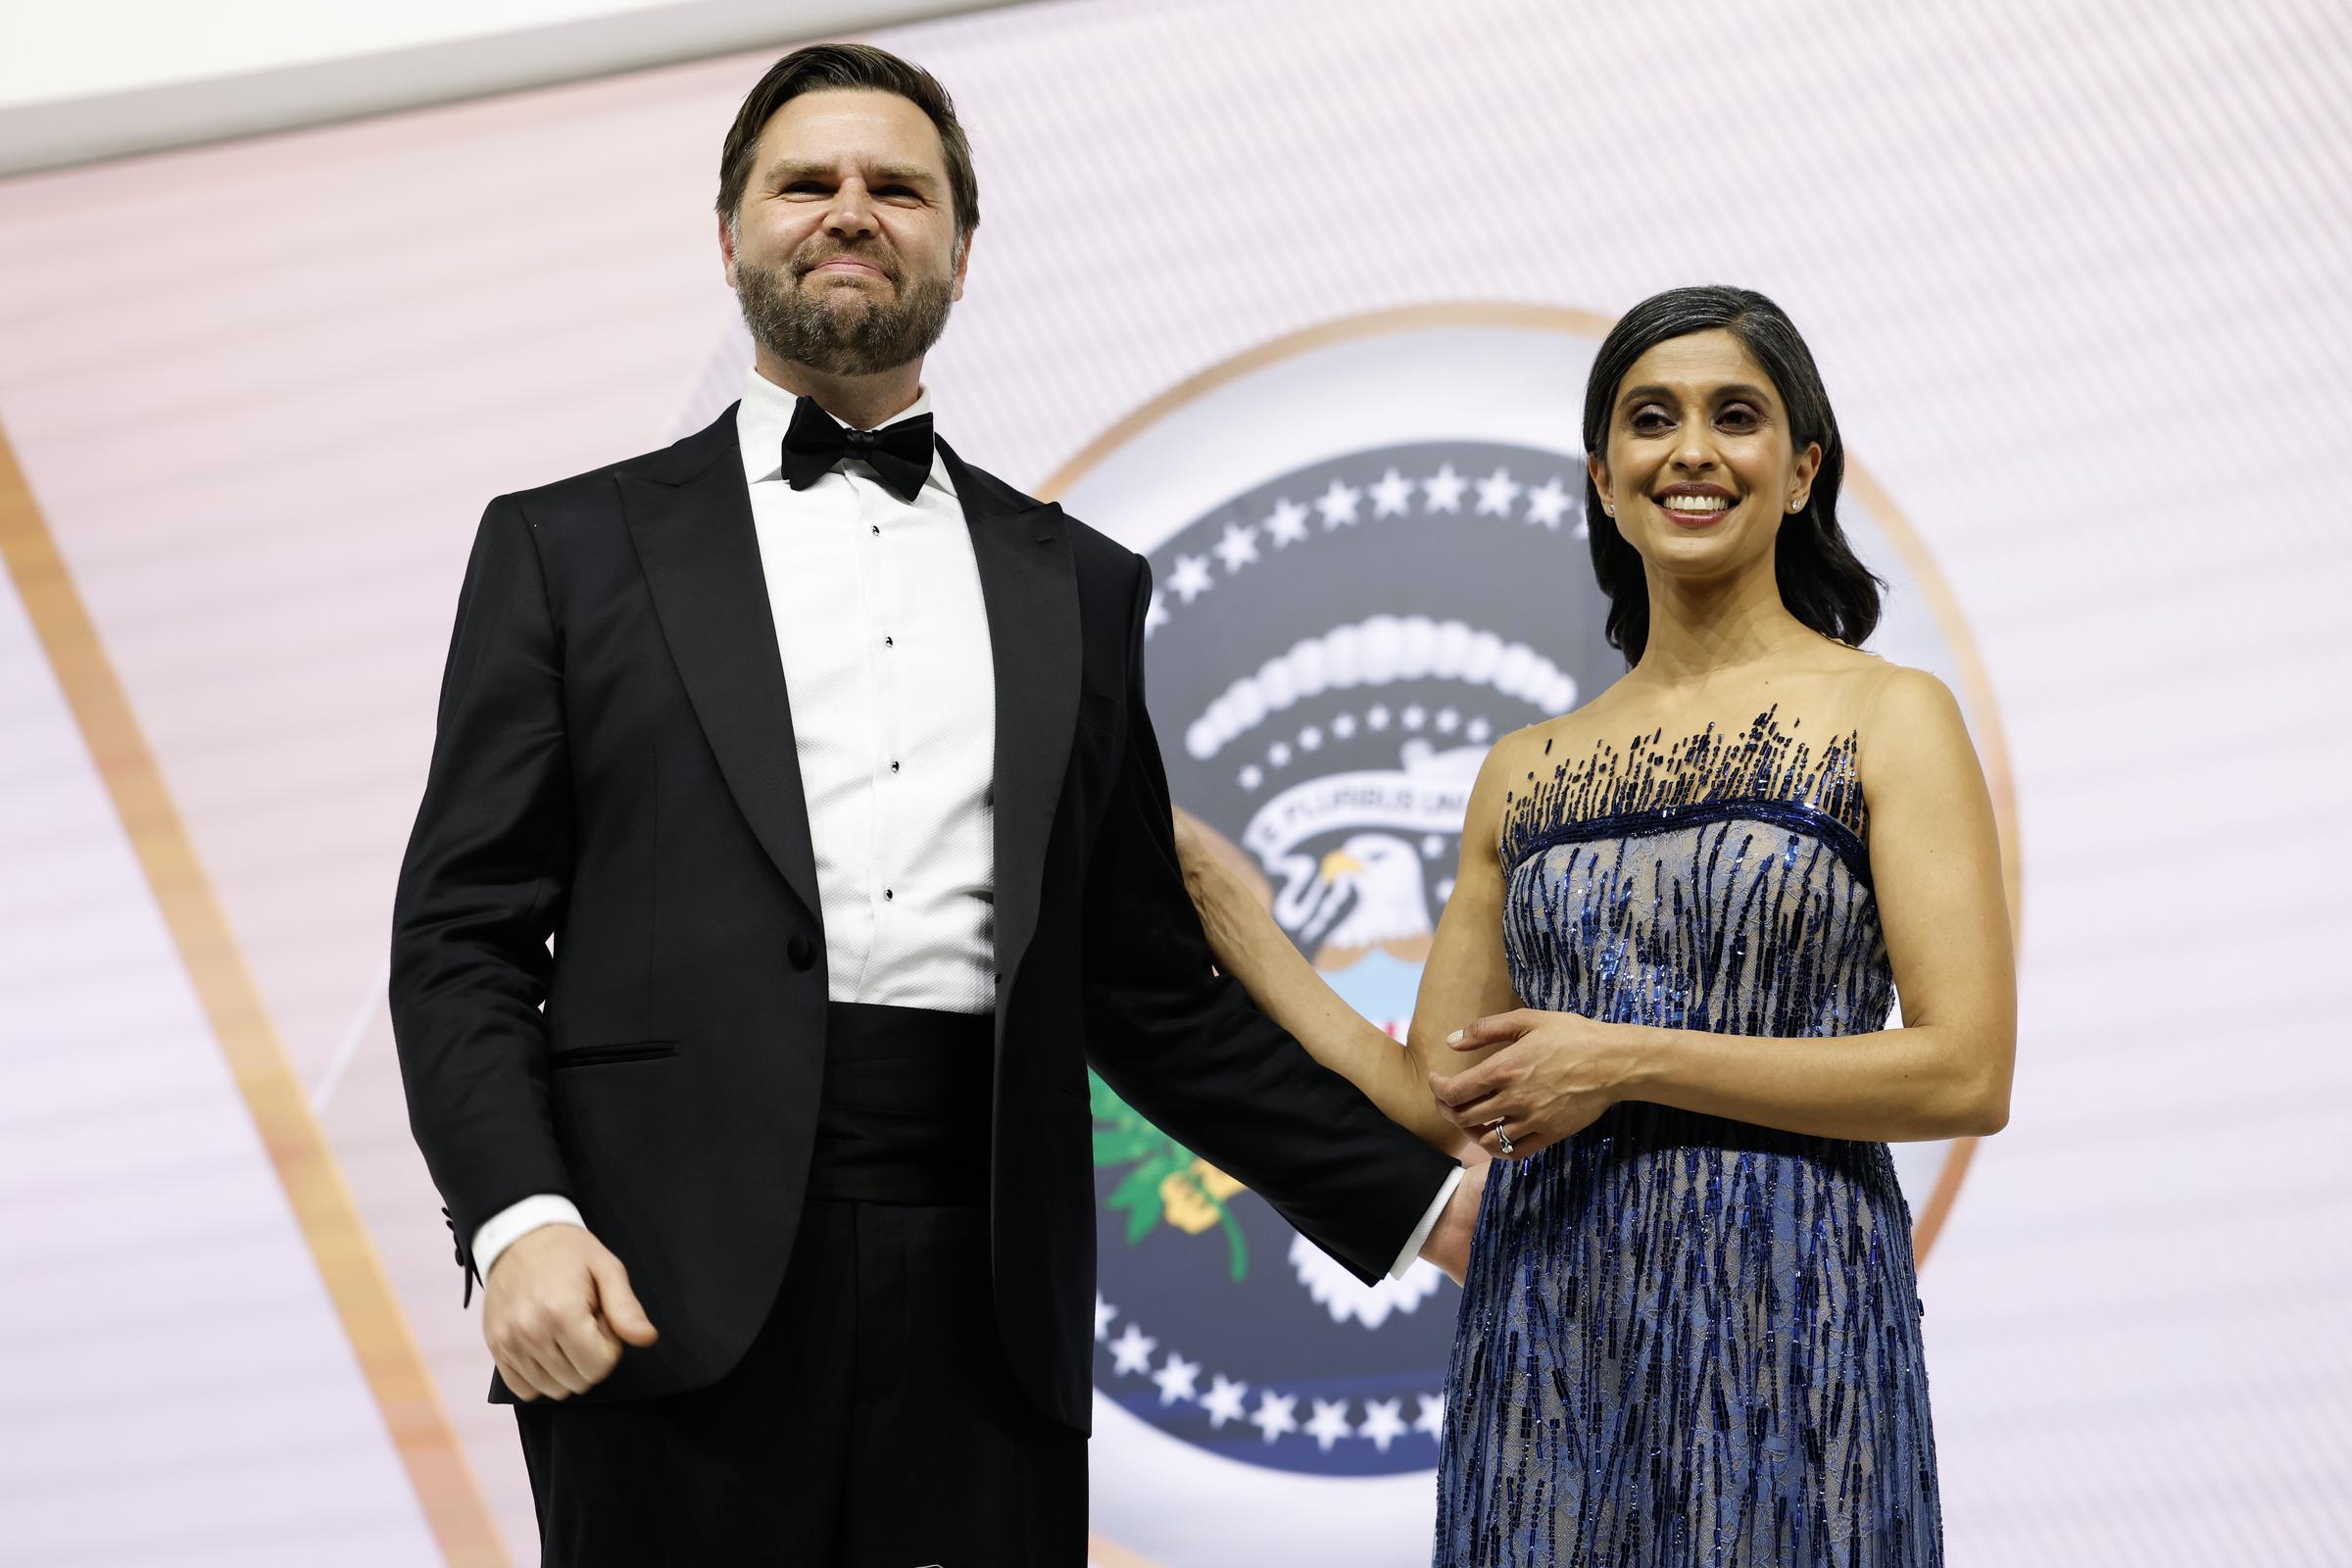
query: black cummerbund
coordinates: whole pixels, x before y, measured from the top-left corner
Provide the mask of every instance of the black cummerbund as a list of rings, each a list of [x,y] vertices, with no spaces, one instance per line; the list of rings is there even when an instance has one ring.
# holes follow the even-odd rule
[[[828,1003],[825,1074],[808,1193],[810,1199],[951,1206],[984,1206],[988,1200],[994,1017],[879,1004]]]

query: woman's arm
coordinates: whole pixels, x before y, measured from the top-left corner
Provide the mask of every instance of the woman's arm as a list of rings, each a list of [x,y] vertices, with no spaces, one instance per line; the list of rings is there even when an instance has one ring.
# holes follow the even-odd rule
[[[1902,1027],[1844,1037],[1771,1039],[1598,1023],[1569,1014],[1524,1011],[1479,1020],[1456,1049],[1515,1043],[1476,1068],[1436,1082],[1455,1125],[1477,1131],[1503,1117],[1520,1155],[1579,1130],[1616,1101],[1643,1101],[1808,1135],[1874,1141],[1937,1139],[1996,1133],[2007,1120],[2016,1022],[2014,964],[1997,835],[1986,787],[1957,705],[1940,682],[1919,670],[1894,669],[1883,689],[1864,743],[1875,892],[1902,1008]]]
[[[1186,880],[1219,966],[1240,981],[1257,1006],[1294,1037],[1323,1065],[1347,1078],[1391,1118],[1445,1152],[1459,1154],[1470,1141],[1445,1116],[1429,1091],[1429,1065],[1444,1056],[1445,1034],[1485,1013],[1515,1005],[1500,939],[1501,878],[1496,857],[1500,780],[1496,746],[1474,786],[1456,877],[1424,969],[1407,1042],[1403,1048],[1343,1001],[1299,952],[1244,881],[1211,854],[1179,811],[1177,841]]]

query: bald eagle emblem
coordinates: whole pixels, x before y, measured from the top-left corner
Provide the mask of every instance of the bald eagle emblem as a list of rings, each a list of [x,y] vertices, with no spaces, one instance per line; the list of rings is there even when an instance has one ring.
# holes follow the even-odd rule
[[[1408,958],[1424,956],[1435,931],[1427,913],[1427,879],[1416,848],[1390,834],[1358,833],[1322,858],[1316,871],[1323,896],[1300,934],[1318,943],[1316,960],[1320,966],[1333,967],[1333,954],[1357,956],[1377,946]]]

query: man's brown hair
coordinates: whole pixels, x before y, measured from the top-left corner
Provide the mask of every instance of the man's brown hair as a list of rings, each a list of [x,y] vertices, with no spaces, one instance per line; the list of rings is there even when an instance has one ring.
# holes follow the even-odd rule
[[[929,72],[870,44],[832,43],[808,46],[783,57],[767,72],[744,101],[723,144],[717,213],[732,223],[751,178],[759,134],[772,116],[793,98],[813,90],[865,89],[892,93],[913,102],[933,122],[943,145],[959,246],[978,223],[976,180],[969,146],[947,90]]]

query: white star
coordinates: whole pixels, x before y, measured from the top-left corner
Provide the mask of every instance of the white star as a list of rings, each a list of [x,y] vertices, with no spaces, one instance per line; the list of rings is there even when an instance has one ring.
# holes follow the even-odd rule
[[[1288,743],[1277,741],[1269,747],[1267,757],[1269,763],[1274,766],[1279,767],[1286,765],[1291,760],[1292,753]]]
[[[1421,1394],[1418,1397],[1419,1415],[1412,1427],[1413,1431],[1426,1433],[1433,1437],[1441,1436],[1444,1424],[1444,1404],[1441,1396]]]
[[[1277,500],[1274,512],[1261,521],[1269,537],[1278,548],[1304,541],[1307,536],[1306,524],[1307,509],[1286,498]]]
[[[1338,1440],[1352,1436],[1352,1428],[1346,1414],[1348,1400],[1326,1401],[1314,1399],[1315,1415],[1306,1425],[1304,1431],[1317,1440],[1320,1449],[1327,1453]]]
[[[1447,902],[1456,882],[1449,876],[1439,883],[1436,890],[1441,906]]]
[[[1527,521],[1556,530],[1573,497],[1557,477],[1553,477],[1543,486],[1529,492]]]
[[[1298,737],[1298,744],[1302,751],[1311,752],[1318,750],[1324,738],[1320,729],[1310,725],[1301,730]]]
[[[1145,625],[1145,633],[1148,639],[1157,627],[1166,623],[1171,618],[1163,603],[1160,591],[1154,588],[1149,601]]]
[[[1238,572],[1243,565],[1257,561],[1259,554],[1255,541],[1255,530],[1230,523],[1225,529],[1221,541],[1213,548],[1224,564],[1229,573]]]
[[[1161,1369],[1152,1380],[1159,1387],[1163,1407],[1180,1399],[1191,1401],[1196,1397],[1195,1382],[1201,1365],[1184,1360],[1179,1353],[1171,1351]]]
[[[1512,480],[1506,468],[1498,466],[1494,473],[1477,482],[1479,499],[1476,510],[1479,514],[1508,515],[1524,487]]]
[[[1418,705],[1411,705],[1404,710],[1401,716],[1404,726],[1409,729],[1420,729],[1426,721],[1426,710]]]
[[[1260,767],[1253,763],[1245,766],[1240,770],[1238,781],[1241,787],[1247,790],[1254,790],[1262,783],[1264,775]]]
[[[1206,557],[1180,556],[1176,560],[1169,586],[1182,597],[1183,602],[1189,606],[1201,593],[1213,587]]]
[[[1370,729],[1377,732],[1386,729],[1390,721],[1390,710],[1384,706],[1376,706],[1366,712],[1366,721]]]
[[[1373,1442],[1379,1451],[1385,1454],[1394,1439],[1406,1434],[1409,1429],[1400,1416],[1400,1399],[1392,1399],[1383,1401],[1366,1400],[1366,1415],[1357,1435]]]
[[[1232,1381],[1220,1373],[1214,1375],[1213,1389],[1199,1398],[1202,1409],[1210,1415],[1213,1429],[1220,1429],[1230,1421],[1244,1418],[1243,1397],[1250,1385]]]
[[[1449,708],[1440,710],[1436,720],[1437,726],[1441,732],[1450,734],[1459,726],[1460,716],[1455,710]]]
[[[1376,484],[1370,488],[1375,507],[1375,517],[1405,514],[1414,487],[1413,482],[1402,477],[1393,466]]]
[[[1342,740],[1351,737],[1358,725],[1353,713],[1344,712],[1333,718],[1330,727],[1333,735]]]
[[[1580,513],[1579,519],[1573,532],[1573,537],[1580,540],[1589,539],[1590,533],[1589,518]]]
[[[1117,1309],[1106,1302],[1098,1291],[1095,1305],[1095,1339],[1099,1344],[1108,1340],[1107,1330],[1110,1322],[1117,1314]]]
[[[1279,1436],[1298,1430],[1293,1413],[1297,1400],[1296,1396],[1277,1396],[1269,1391],[1261,1392],[1261,1403],[1257,1412],[1248,1420],[1262,1431],[1265,1442],[1271,1444]]]
[[[1427,510],[1431,512],[1458,513],[1461,495],[1468,482],[1447,462],[1439,472],[1422,482],[1427,498]]]
[[[1422,850],[1425,858],[1436,858],[1442,856],[1445,850],[1445,841],[1442,836],[1435,834],[1425,835],[1422,844]]]
[[[1151,1354],[1156,1348],[1156,1341],[1143,1335],[1138,1325],[1131,1321],[1120,1339],[1110,1344],[1109,1348],[1114,1357],[1114,1372],[1122,1376],[1135,1372],[1149,1372]]]
[[[1465,736],[1470,742],[1479,743],[1486,741],[1492,733],[1492,726],[1485,717],[1476,717],[1465,728]]]
[[[1345,524],[1353,524],[1357,519],[1357,507],[1361,492],[1354,488],[1345,486],[1335,476],[1326,492],[1314,503],[1317,510],[1322,514],[1326,530],[1333,530]]]

